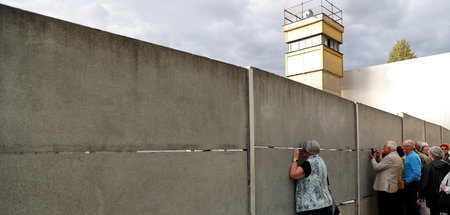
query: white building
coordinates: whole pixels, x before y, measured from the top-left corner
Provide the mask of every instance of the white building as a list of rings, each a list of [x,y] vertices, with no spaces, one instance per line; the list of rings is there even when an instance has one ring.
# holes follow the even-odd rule
[[[436,55],[391,63],[345,71],[342,81],[342,88],[341,97],[371,106],[381,110],[395,114],[403,112],[429,122],[437,124],[450,129],[450,53]]]

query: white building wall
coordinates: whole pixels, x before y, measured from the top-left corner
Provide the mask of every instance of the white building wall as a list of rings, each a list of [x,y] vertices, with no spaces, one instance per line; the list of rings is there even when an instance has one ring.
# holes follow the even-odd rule
[[[345,71],[342,81],[342,97],[351,100],[361,103],[395,114],[402,112],[442,126],[450,129],[450,53],[436,55],[398,62],[373,66],[369,67]]]

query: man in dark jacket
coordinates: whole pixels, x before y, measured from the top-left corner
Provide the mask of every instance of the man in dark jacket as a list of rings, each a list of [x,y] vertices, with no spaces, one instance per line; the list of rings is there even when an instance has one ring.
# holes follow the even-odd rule
[[[431,162],[425,165],[422,171],[422,176],[420,180],[419,197],[418,204],[421,204],[422,200],[420,200],[425,198],[426,202],[426,206],[430,208],[431,215],[440,215],[440,209],[437,203],[439,198],[439,190],[441,182],[446,175],[450,170],[450,164],[442,160],[444,153],[439,147],[432,146],[429,151],[429,155]]]

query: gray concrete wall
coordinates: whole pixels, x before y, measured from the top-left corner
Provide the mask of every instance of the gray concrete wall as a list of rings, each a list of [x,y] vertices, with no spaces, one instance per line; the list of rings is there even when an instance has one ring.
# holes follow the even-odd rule
[[[443,127],[441,127],[442,137],[442,142],[445,143],[450,143],[450,130],[447,129]]]
[[[249,198],[247,156],[248,132],[248,86],[247,69],[141,41],[0,5],[0,178],[0,214],[244,214],[248,212]],[[220,152],[200,152],[190,153],[173,150],[240,149],[242,151]],[[135,153],[136,150],[158,150],[158,153]],[[83,154],[87,150],[95,153]]]
[[[374,147],[380,151],[383,149],[384,143],[388,140],[394,140],[398,145],[402,145],[402,118],[388,113],[362,104],[358,104],[359,128],[359,134],[361,155],[360,159],[361,181],[361,196],[365,197],[376,194],[372,187],[376,174],[370,162],[369,156],[370,148]]]
[[[332,192],[343,214],[376,214],[376,197],[372,187],[374,174],[369,165],[368,150],[372,147],[381,147],[385,140],[391,139],[399,143],[403,135],[416,141],[436,138],[436,125],[427,124],[428,133],[426,137],[424,121],[406,114],[401,118],[364,105],[358,104],[255,68],[251,69],[254,79],[249,80],[248,69],[163,47],[0,5],[0,121],[0,211],[4,214],[80,214],[248,214],[254,202],[257,214],[294,214],[294,181],[289,178],[292,149],[307,139],[317,139],[323,148],[319,155],[326,161]],[[449,142],[450,132],[442,127],[442,140]],[[213,152],[187,152],[209,149]],[[251,122],[249,113],[253,113],[255,121]],[[255,166],[249,165],[254,158]],[[250,197],[254,190],[255,200]],[[255,146],[251,145],[253,134]],[[255,107],[250,110],[252,101]]]
[[[429,122],[425,122],[425,127],[426,139],[425,141],[431,146],[438,146],[442,143],[441,134],[441,128],[440,126]]]
[[[118,214],[201,214],[205,215],[216,214],[247,214],[248,210],[246,152],[213,152],[195,153],[180,152],[182,153],[140,153],[48,154],[0,155],[0,175],[1,179],[0,188],[0,204],[1,214]]]
[[[326,93],[322,91],[270,73],[255,69],[254,74],[255,120],[255,145],[268,146],[298,146],[302,142],[308,139],[315,139],[320,143],[322,148],[331,149],[355,149],[355,122],[354,103],[336,96]]]
[[[246,69],[137,40],[14,9],[0,5],[0,55],[2,76],[0,80],[0,96],[2,100],[0,120],[0,150],[9,152],[22,151],[53,151],[173,149],[245,148],[247,143],[247,120],[248,116],[247,77]]]
[[[366,197],[362,198],[360,202],[361,202],[360,209],[361,213],[359,214],[364,215],[378,215],[378,208],[377,203],[378,205],[377,196],[369,196],[371,197]]]
[[[255,124],[255,145],[258,146],[255,157],[256,161],[256,214],[295,214],[293,197],[295,188],[294,181],[289,178],[289,167],[292,157],[292,147],[298,147],[300,143],[308,139],[316,139],[321,145],[322,150],[319,155],[326,161],[332,191],[337,203],[356,199],[357,176],[356,167],[356,143],[355,138],[356,133],[354,103],[327,93],[263,71],[253,68],[254,84]],[[329,149],[340,149],[335,151]],[[273,193],[278,193],[274,197]]]
[[[421,141],[425,141],[426,137],[425,136],[425,121],[407,114],[403,113],[402,115],[403,123],[403,140],[410,139],[411,139],[416,142]]]

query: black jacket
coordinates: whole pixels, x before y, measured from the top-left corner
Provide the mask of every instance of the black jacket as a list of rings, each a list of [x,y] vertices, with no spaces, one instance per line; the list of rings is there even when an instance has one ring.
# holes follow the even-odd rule
[[[440,187],[441,182],[446,175],[450,170],[450,164],[442,160],[434,160],[424,166],[422,171],[422,175],[420,180],[419,199],[426,199],[426,203],[429,208],[437,206],[436,204],[439,197]]]

